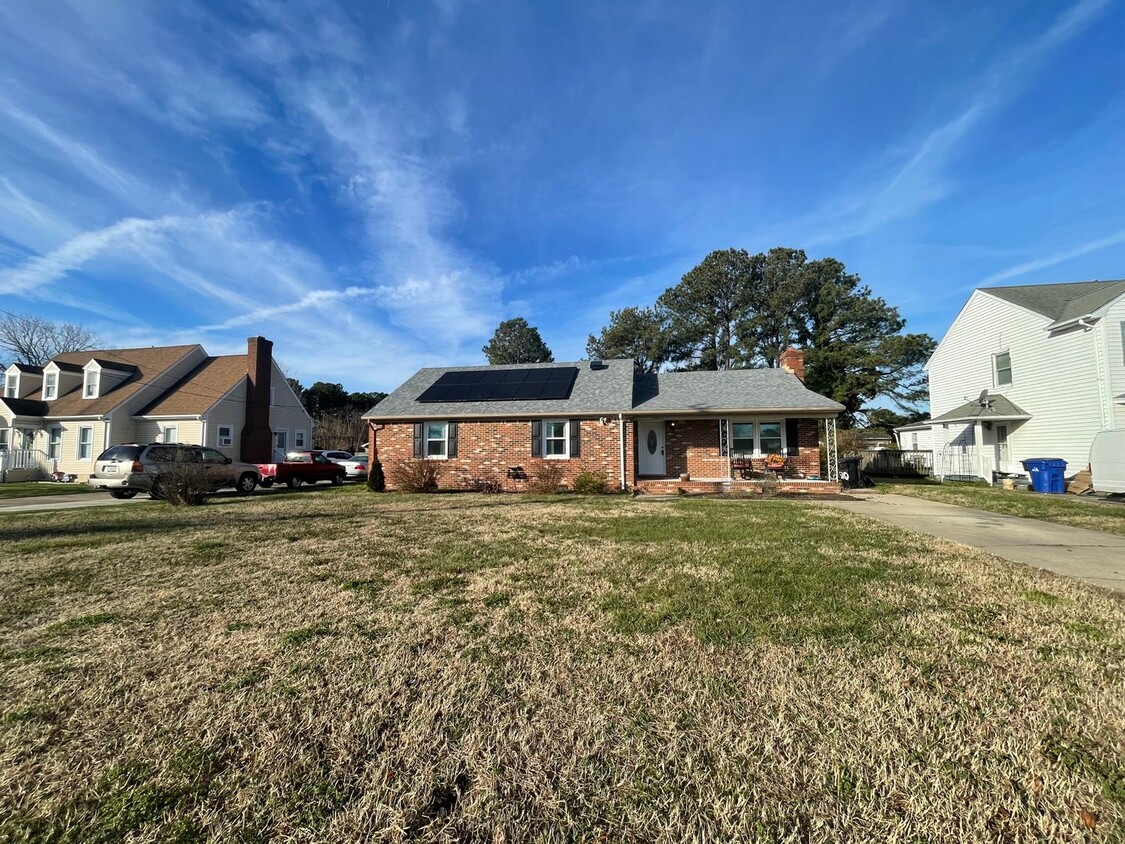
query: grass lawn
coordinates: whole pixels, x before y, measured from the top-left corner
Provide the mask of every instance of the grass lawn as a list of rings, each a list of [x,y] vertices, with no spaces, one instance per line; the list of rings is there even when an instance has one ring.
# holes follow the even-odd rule
[[[1009,841],[1122,841],[1125,820],[1125,603],[1092,588],[813,504],[788,501],[593,499],[468,495],[378,496],[355,486],[296,495],[219,499],[192,510],[154,505],[0,517],[0,841]]]
[[[906,495],[1009,515],[1038,519],[1049,522],[1125,535],[1125,503],[1078,500],[1075,496],[1059,495],[1048,495],[1020,490],[1003,490],[981,484],[927,483],[878,483],[876,489],[880,491]]]
[[[0,500],[52,495],[91,493],[97,491],[85,483],[54,483],[25,482],[21,483],[0,483]]]

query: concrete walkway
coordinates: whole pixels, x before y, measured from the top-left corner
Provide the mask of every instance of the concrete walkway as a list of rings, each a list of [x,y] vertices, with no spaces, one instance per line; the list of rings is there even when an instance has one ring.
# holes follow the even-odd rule
[[[0,515],[10,513],[74,509],[88,507],[115,506],[150,500],[146,494],[132,499],[116,499],[104,492],[92,492],[90,493],[60,494],[45,496],[31,496],[23,498],[0,500]]]
[[[856,492],[853,501],[824,501],[823,504],[874,518],[911,531],[927,534],[977,548],[1006,559],[1086,581],[1105,588],[1125,593],[1125,536],[1072,527],[1025,518],[1004,515],[906,496]]]

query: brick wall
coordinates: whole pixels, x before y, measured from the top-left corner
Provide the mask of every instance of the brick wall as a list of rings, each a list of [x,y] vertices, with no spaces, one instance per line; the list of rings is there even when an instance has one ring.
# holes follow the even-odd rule
[[[505,491],[523,491],[527,482],[507,478],[508,467],[521,466],[529,476],[536,466],[548,461],[531,455],[531,420],[504,421],[460,421],[458,427],[458,457],[440,461],[443,473],[438,485],[445,489],[473,489],[478,480],[499,481]],[[665,428],[667,477],[677,477],[685,470],[694,478],[725,478],[729,475],[727,458],[720,456],[717,419],[666,421]],[[618,420],[611,416],[604,426],[595,418],[581,419],[581,457],[553,462],[563,467],[563,483],[569,485],[577,474],[586,470],[605,470],[612,490],[620,487]],[[413,459],[413,424],[409,422],[393,422],[370,428],[369,451],[372,460],[380,459],[388,478],[388,488],[393,488],[389,468],[402,461]],[[819,423],[814,419],[801,419],[798,430],[798,455],[790,458],[787,474],[803,476],[820,474]],[[635,486],[638,473],[637,420],[626,420],[626,485]],[[764,471],[764,459],[754,459],[755,470]]]
[[[699,420],[670,420],[665,422],[667,477],[677,477],[686,470],[693,479],[726,478],[730,474],[727,459],[720,454],[718,421],[714,419]],[[814,419],[801,419],[798,423],[798,455],[789,457],[787,473],[803,476],[820,474],[819,421]],[[764,458],[755,458],[753,462],[756,470],[764,470]]]
[[[525,491],[528,481],[507,478],[509,467],[521,466],[529,477],[537,465],[549,462],[563,469],[563,483],[569,486],[580,472],[602,470],[607,473],[609,489],[618,489],[620,485],[619,429],[616,418],[610,418],[604,426],[597,418],[580,419],[580,457],[548,460],[531,455],[531,420],[477,421],[458,421],[458,457],[438,461],[441,465],[440,489],[474,489],[478,481],[497,481],[505,491]],[[403,461],[413,460],[413,424],[409,422],[391,422],[376,430],[372,427],[369,448],[372,458],[381,461],[387,477],[388,489],[394,489],[390,468]]]

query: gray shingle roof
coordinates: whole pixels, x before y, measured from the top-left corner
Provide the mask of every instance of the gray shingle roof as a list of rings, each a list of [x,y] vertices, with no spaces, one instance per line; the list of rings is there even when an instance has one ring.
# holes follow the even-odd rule
[[[378,420],[401,419],[514,418],[574,414],[608,414],[628,411],[632,395],[632,359],[604,361],[601,369],[591,370],[589,362],[530,364],[506,366],[466,366],[422,369],[366,413],[364,418]],[[520,401],[420,403],[416,399],[445,372],[563,367],[576,365],[578,373],[569,399]]]
[[[985,292],[1039,313],[1051,319],[1056,323],[1063,323],[1094,312],[1125,293],[1125,280],[1112,280],[981,288]]]
[[[989,421],[1002,421],[1012,419],[1030,419],[1031,415],[1002,395],[989,395],[987,406],[983,406],[976,400],[970,401],[933,419],[933,423],[943,423]]]
[[[776,411],[834,414],[844,409],[842,405],[807,389],[794,375],[779,369],[732,370],[721,372],[672,372],[634,376],[632,359],[605,360],[603,369],[591,370],[589,361],[497,367],[478,366],[422,369],[365,414],[364,418],[377,420],[518,418],[579,414],[587,415],[626,413],[650,414],[673,413],[679,414],[733,412]],[[535,367],[577,366],[579,371],[569,400],[420,403],[416,399],[445,372]]]
[[[746,369],[746,370],[666,372],[639,376],[635,384],[633,411],[639,413],[675,412],[680,413],[707,413],[780,410],[837,413],[843,410],[843,405],[807,389],[797,377],[783,369]]]

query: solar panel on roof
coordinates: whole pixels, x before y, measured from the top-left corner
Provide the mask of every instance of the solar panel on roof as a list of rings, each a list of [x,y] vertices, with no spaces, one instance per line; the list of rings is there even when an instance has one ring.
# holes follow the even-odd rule
[[[425,403],[450,402],[476,402],[530,400],[563,400],[569,397],[578,373],[578,367],[535,367],[523,369],[451,371],[444,373],[418,397],[417,401]]]

